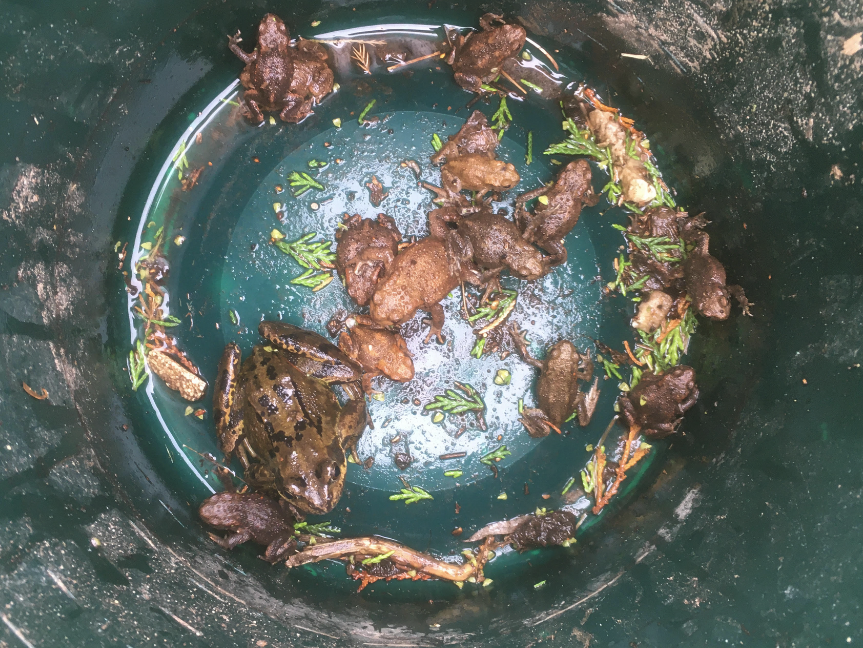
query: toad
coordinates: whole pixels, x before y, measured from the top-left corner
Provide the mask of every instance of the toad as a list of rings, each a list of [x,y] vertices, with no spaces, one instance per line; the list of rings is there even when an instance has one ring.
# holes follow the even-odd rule
[[[466,122],[456,134],[449,137],[440,150],[431,156],[432,163],[438,165],[446,161],[448,157],[454,157],[467,154],[482,154],[491,158],[495,157],[495,151],[500,141],[498,133],[488,126],[487,117],[480,111],[476,109],[470,116]]]
[[[745,296],[743,289],[739,286],[726,286],[726,273],[723,264],[708,253],[709,237],[705,232],[700,232],[695,249],[689,253],[682,267],[688,293],[697,312],[710,319],[723,320],[728,318],[731,309],[730,296],[734,296],[740,304],[745,315],[751,315],[749,308],[752,304]]]
[[[370,303],[370,318],[378,324],[385,326],[397,326],[411,319],[418,309],[431,313],[431,327],[425,342],[434,336],[443,344],[442,328],[445,319],[443,307],[438,303],[463,281],[479,283],[474,273],[462,268],[444,240],[431,236],[419,240],[399,253],[386,274],[379,282]]]
[[[296,542],[294,538],[293,515],[276,500],[257,493],[220,492],[213,495],[205,500],[199,508],[199,516],[207,524],[217,529],[229,531],[228,535],[224,537],[209,533],[211,539],[225,549],[230,550],[243,543],[251,541],[267,547],[263,558],[273,564],[296,552]]]
[[[516,200],[516,223],[528,242],[534,243],[550,254],[549,263],[553,265],[564,264],[567,259],[567,253],[564,243],[564,239],[577,223],[583,205],[596,205],[599,198],[593,191],[591,183],[592,178],[589,163],[582,159],[568,163],[551,186],[545,186],[522,194]],[[523,207],[528,200],[545,197],[537,203],[532,214]]]
[[[477,192],[473,201],[481,201],[488,191],[498,192],[514,188],[521,178],[514,165],[480,153],[470,153],[457,156],[450,156],[441,169],[441,188],[422,181],[422,186],[437,194],[437,200],[444,204],[463,203],[465,199],[459,192],[466,190]]]
[[[398,251],[401,234],[393,218],[384,214],[379,214],[375,220],[362,218],[357,214],[350,216],[346,214],[342,226],[336,231],[336,266],[350,296],[360,307],[369,303],[378,281],[392,263]]]
[[[479,18],[481,31],[469,33],[466,37],[460,34],[456,35],[447,59],[455,74],[455,81],[464,89],[479,93],[482,89],[482,84],[492,81],[499,75],[502,63],[508,58],[518,53],[524,45],[526,38],[526,30],[518,25],[506,24],[500,15],[488,13]]]
[[[345,389],[352,397],[342,408],[329,385],[339,384],[354,388],[361,377],[361,368],[337,347],[318,334],[285,323],[264,321],[258,331],[270,344],[255,346],[249,358],[240,367],[241,353],[235,342],[226,346],[219,366],[214,404],[214,415],[220,447],[225,454],[236,454],[245,469],[244,479],[251,487],[265,495],[286,500],[288,504],[305,513],[322,514],[331,511],[343,491],[346,468],[346,452],[354,448],[366,425],[365,401],[356,389]]]
[[[485,282],[497,276],[505,267],[517,278],[535,280],[547,274],[549,267],[539,250],[525,240],[514,223],[501,214],[484,209],[460,218],[454,207],[443,207],[429,213],[429,223],[431,234],[443,238],[449,236],[453,241],[453,246],[463,262],[476,264],[483,272],[481,281]]]
[[[319,43],[301,39],[295,47],[291,45],[289,33],[283,21],[275,14],[266,14],[259,25],[256,49],[249,55],[238,45],[242,40],[239,32],[229,38],[229,46],[232,52],[245,63],[246,67],[240,74],[240,81],[244,88],[243,103],[251,121],[256,124],[263,123],[263,112],[278,112],[282,121],[297,123],[312,113],[311,107],[332,91],[334,78],[333,73],[326,63],[327,53]]]
[[[346,330],[342,332],[339,338],[338,345],[347,355],[361,366],[363,371],[362,385],[366,393],[372,392],[371,379],[376,376],[383,375],[397,382],[409,382],[414,376],[414,368],[412,358],[404,339],[399,333],[388,330],[375,323],[370,317],[362,315],[351,315],[345,321]]]
[[[662,438],[675,432],[685,412],[694,405],[697,400],[699,393],[695,380],[695,372],[691,367],[680,365],[660,375],[644,371],[638,384],[628,392],[621,395],[618,401],[621,419],[629,428],[638,427],[642,433],[651,438]]]
[[[586,426],[592,417],[599,396],[598,379],[595,379],[589,393],[579,390],[579,380],[589,382],[593,376],[593,364],[589,352],[585,355],[580,354],[577,348],[567,340],[561,340],[549,349],[543,362],[532,357],[528,350],[525,335],[513,324],[512,328],[513,338],[520,354],[525,362],[540,369],[541,373],[537,385],[537,400],[539,408],[524,408],[521,421],[532,437],[538,438],[547,436],[552,429],[561,434],[560,427],[573,413],[577,414],[579,426]]]

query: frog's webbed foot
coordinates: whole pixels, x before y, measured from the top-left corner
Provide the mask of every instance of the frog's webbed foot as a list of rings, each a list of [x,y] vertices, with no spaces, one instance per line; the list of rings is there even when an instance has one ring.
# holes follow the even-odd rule
[[[445,315],[443,307],[438,303],[431,307],[429,311],[431,318],[430,320],[424,320],[424,324],[430,324],[430,329],[424,341],[427,344],[433,336],[436,337],[439,344],[445,344],[446,340],[442,334],[442,329],[445,319]]]
[[[496,268],[485,272],[480,275],[480,282],[485,288],[483,295],[480,301],[481,305],[486,304],[492,294],[503,291],[500,282],[500,274],[503,268]]]
[[[527,430],[529,435],[534,438],[542,438],[548,436],[553,429],[560,435],[561,431],[553,425],[546,415],[542,410],[534,408],[524,408],[521,416],[519,420]]]
[[[253,63],[257,58],[257,50],[255,50],[250,54],[245,52],[238,44],[242,42],[241,33],[239,30],[232,36],[228,36],[229,40],[229,49],[247,65]]]
[[[600,393],[598,386],[598,379],[596,377],[591,388],[587,393],[579,391],[578,399],[576,405],[576,410],[579,426],[584,427],[588,425],[595,411]]]
[[[452,193],[443,188],[438,187],[424,181],[421,181],[421,185],[426,189],[431,191],[436,194],[436,198],[432,199],[436,202],[439,201],[446,204],[452,201],[453,197]]]
[[[563,242],[561,241],[543,241],[540,245],[544,250],[550,253],[550,255],[546,260],[550,267],[565,264],[568,257],[567,251]]]
[[[542,368],[542,363],[531,355],[528,349],[528,342],[526,338],[526,331],[518,328],[517,324],[513,323],[510,328],[512,339],[520,355],[525,362],[537,368]]]
[[[738,285],[727,285],[728,292],[735,298],[742,310],[743,315],[752,316],[749,307],[754,305],[754,303],[749,301],[746,297],[743,288]]]

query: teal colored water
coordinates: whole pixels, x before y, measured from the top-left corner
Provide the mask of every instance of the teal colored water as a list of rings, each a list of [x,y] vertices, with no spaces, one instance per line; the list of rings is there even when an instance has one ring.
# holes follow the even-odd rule
[[[236,340],[245,354],[260,341],[256,326],[262,319],[280,319],[327,335],[326,324],[339,310],[356,311],[338,278],[318,292],[290,282],[305,269],[269,242],[275,229],[291,241],[309,233],[331,242],[344,213],[372,217],[380,211],[394,217],[405,239],[425,236],[433,194],[420,186],[405,159],[417,162],[423,180],[439,186],[441,173],[430,162],[432,134],[453,135],[474,108],[492,118],[498,100],[465,107],[471,96],[455,86],[447,65],[421,63],[404,74],[359,74],[344,44],[332,48],[340,88],[299,126],[268,119],[259,127],[251,126],[240,114],[235,83],[198,94],[176,108],[176,140],[156,177],[134,231],[133,266],[162,232],[169,265],[163,317],[174,316],[180,323],[168,330],[211,385],[224,343]],[[371,468],[349,464],[345,493],[327,520],[350,535],[377,533],[419,548],[457,555],[464,546],[460,540],[487,523],[542,508],[568,507],[580,514],[592,503],[580,494],[578,472],[591,456],[585,447],[597,441],[610,419],[618,381],[605,381],[597,413],[586,430],[567,423],[563,435],[533,440],[518,420],[519,402],[531,407],[537,372],[514,355],[471,357],[474,329],[461,315],[461,292],[457,288],[444,302],[446,344],[426,343],[422,311],[402,328],[416,367],[416,379],[404,385],[377,378],[378,399],[368,401],[374,428],[366,431],[357,448],[360,461],[372,460]],[[585,349],[593,338],[619,340],[627,336],[629,305],[601,299],[601,273],[608,277],[620,236],[610,226],[617,212],[604,201],[582,212],[581,221],[567,238],[568,262],[537,283],[504,278],[503,287],[519,291],[511,321],[526,330],[535,356],[562,337]],[[192,407],[154,377],[136,392],[136,405],[149,425],[152,449],[191,503],[223,488],[212,472],[217,453],[209,394]],[[552,180],[559,162],[541,154],[548,145],[561,139],[559,106],[532,92],[525,101],[508,100],[514,121],[502,138],[499,157],[516,165],[522,182],[493,206],[511,213],[514,196]],[[485,400],[487,430],[480,429],[472,413],[435,420],[423,407],[457,382],[473,385]],[[488,575],[515,576],[528,565],[553,559],[555,551],[501,557],[489,567]],[[370,30],[381,42],[396,43],[405,37],[427,42],[435,31],[401,26],[330,35],[355,38]],[[388,499],[407,483],[427,489],[435,499],[408,506]],[[309,173],[322,187],[293,197],[286,177],[294,170]],[[535,54],[524,66],[546,71],[549,82],[570,83],[582,80],[576,69],[555,75]],[[497,476],[479,459],[504,444],[511,454],[497,464]],[[388,193],[379,207],[372,204],[366,185],[376,175]],[[143,323],[130,315],[139,298],[130,296],[126,308],[133,342]],[[309,566],[307,572],[344,578],[341,566]],[[393,462],[395,452],[409,452],[414,462],[403,472]],[[373,98],[372,123],[358,124],[357,115]],[[511,372],[511,384],[501,387],[492,381],[499,368]],[[532,164],[526,164],[527,131],[533,133]],[[606,181],[605,172],[595,168],[594,185],[598,192]],[[441,460],[447,453],[465,453],[464,458]],[[577,481],[565,496],[561,492],[573,476]],[[448,470],[463,471],[458,479],[443,475]],[[638,475],[631,475],[626,489],[638,485]],[[461,538],[451,535],[457,526],[465,531]]]

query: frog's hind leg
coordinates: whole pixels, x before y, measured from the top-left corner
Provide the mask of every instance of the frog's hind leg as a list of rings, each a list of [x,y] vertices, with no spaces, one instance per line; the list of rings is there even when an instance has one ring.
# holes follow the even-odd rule
[[[428,343],[433,336],[436,337],[439,344],[444,344],[446,341],[442,333],[442,328],[445,321],[445,315],[444,310],[441,304],[437,303],[432,306],[428,311],[431,316],[431,320],[424,320],[424,323],[430,324],[430,330],[423,343]]]
[[[518,351],[522,358],[526,363],[538,368],[542,369],[542,363],[531,355],[528,349],[528,343],[526,337],[526,331],[520,330],[514,322],[511,326],[511,333],[513,341]]]
[[[245,528],[240,528],[235,532],[223,537],[217,535],[213,533],[208,533],[209,537],[216,543],[224,549],[231,550],[237,546],[253,539],[251,531]]]
[[[346,451],[355,452],[356,445],[363,433],[370,419],[367,411],[365,399],[361,392],[358,398],[351,398],[342,408],[339,417],[336,429],[337,434],[341,441],[342,448]]]
[[[256,124],[260,124],[264,121],[264,116],[259,106],[259,103],[262,98],[256,90],[252,89],[247,89],[243,94],[243,103],[249,119]]]
[[[242,436],[243,424],[239,405],[242,401],[242,389],[238,389],[238,377],[242,356],[239,346],[232,342],[225,346],[218,368],[217,377],[214,388],[213,411],[216,430],[219,446],[224,455],[228,458],[234,452],[238,439]]]
[[[310,97],[304,100],[298,95],[290,93],[285,96],[284,101],[286,105],[280,113],[280,119],[285,122],[292,123],[298,123],[312,113],[313,98]]]

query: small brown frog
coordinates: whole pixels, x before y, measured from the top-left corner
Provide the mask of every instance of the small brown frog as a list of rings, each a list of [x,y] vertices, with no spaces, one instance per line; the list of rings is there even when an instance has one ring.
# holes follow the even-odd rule
[[[431,326],[426,343],[435,335],[441,344],[445,341],[441,332],[445,317],[443,308],[439,302],[464,280],[473,283],[479,283],[474,273],[462,268],[444,240],[431,236],[419,240],[399,253],[387,273],[379,282],[370,303],[370,316],[377,324],[385,326],[397,326],[409,320],[420,309],[431,313]]]
[[[301,39],[295,47],[291,46],[288,30],[283,21],[275,14],[266,14],[259,25],[257,46],[251,54],[245,53],[238,44],[242,41],[239,32],[229,38],[229,46],[232,52],[247,65],[240,75],[240,81],[244,88],[243,101],[249,117],[253,123],[259,124],[264,120],[263,112],[278,112],[282,121],[297,123],[312,113],[311,107],[332,91],[334,78],[332,70],[326,65],[327,54],[324,48],[317,43]]]
[[[512,332],[517,348],[524,361],[540,369],[541,373],[537,385],[537,398],[539,409],[525,408],[520,420],[533,438],[546,437],[552,429],[561,434],[560,427],[575,411],[580,426],[587,426],[592,416],[599,398],[598,377],[587,394],[579,389],[579,380],[589,382],[593,376],[593,363],[589,352],[583,356],[572,343],[562,339],[548,350],[545,360],[541,362],[532,357],[528,350],[525,335],[513,323]]]
[[[739,303],[745,315],[751,315],[749,308],[752,304],[746,297],[741,286],[726,286],[726,273],[723,264],[708,253],[709,237],[706,233],[700,232],[695,249],[689,253],[682,267],[688,293],[697,312],[711,319],[724,320],[728,318],[731,308],[730,296],[734,296]]]
[[[441,177],[442,189],[423,181],[422,186],[434,192],[444,204],[463,203],[465,198],[459,192],[466,190],[477,192],[475,200],[480,202],[488,191],[498,192],[514,188],[521,178],[514,165],[480,153],[470,153],[465,155],[451,156],[441,169]]]
[[[364,371],[362,381],[364,390],[368,393],[372,392],[371,379],[376,376],[383,375],[397,382],[409,382],[414,376],[414,368],[411,356],[404,339],[399,333],[390,331],[376,324],[370,317],[362,315],[351,315],[345,321],[346,331],[342,332],[339,338],[338,345],[347,355],[361,366]]]
[[[255,493],[220,492],[213,495],[205,500],[199,508],[199,516],[205,523],[218,529],[230,531],[229,535],[223,537],[210,533],[211,539],[225,549],[230,550],[243,543],[251,541],[267,547],[263,558],[273,564],[296,552],[296,541],[294,537],[293,517],[290,512],[274,499]]]
[[[516,223],[528,242],[534,243],[550,254],[549,264],[558,265],[566,262],[567,256],[564,239],[577,223],[583,205],[595,205],[600,198],[593,192],[591,181],[592,177],[589,164],[585,159],[569,162],[560,173],[554,183],[522,194],[516,200]],[[527,201],[544,195],[544,200],[537,203],[532,214],[525,209],[524,205]]]
[[[378,214],[377,220],[363,219],[357,214],[351,216],[345,215],[343,226],[336,231],[336,266],[340,275],[344,281],[349,295],[360,306],[368,305],[380,277],[385,274],[397,254],[401,235],[393,218],[383,214]]]
[[[500,140],[497,132],[488,126],[487,118],[481,111],[475,110],[461,128],[455,135],[451,135],[438,152],[431,156],[432,163],[438,165],[445,161],[449,158],[467,154],[483,154],[491,158],[495,158],[495,151],[499,144]]]
[[[463,217],[459,217],[458,210],[452,207],[443,207],[428,213],[431,234],[443,238],[448,236],[453,239],[453,245],[464,263],[474,263],[482,272],[482,283],[495,278],[504,268],[508,268],[513,275],[521,279],[534,280],[546,275],[550,267],[539,251],[525,240],[514,223],[501,214],[485,209]]]
[[[261,322],[259,331],[270,345],[256,345],[240,369],[241,353],[234,342],[227,345],[219,366],[214,401],[214,415],[220,447],[225,454],[235,453],[243,464],[245,481],[256,490],[275,498],[281,498],[305,513],[322,514],[331,511],[342,493],[347,465],[345,451],[353,448],[366,426],[365,400],[359,391],[360,367],[336,346],[315,333],[282,322]],[[352,398],[341,408],[330,384],[344,384]]]
[[[501,16],[489,13],[480,18],[479,23],[482,31],[469,33],[466,37],[458,33],[451,45],[451,50],[446,61],[452,66],[457,84],[467,90],[479,93],[483,84],[494,80],[498,75],[504,60],[518,53],[524,45],[526,38],[526,30],[518,25],[506,24]]]
[[[695,372],[691,367],[680,365],[663,374],[659,375],[649,372],[643,373],[639,382],[632,390],[620,396],[618,400],[621,419],[631,428],[638,427],[642,433],[651,438],[662,438],[675,432],[685,412],[694,405],[697,400],[699,393],[695,380]]]

